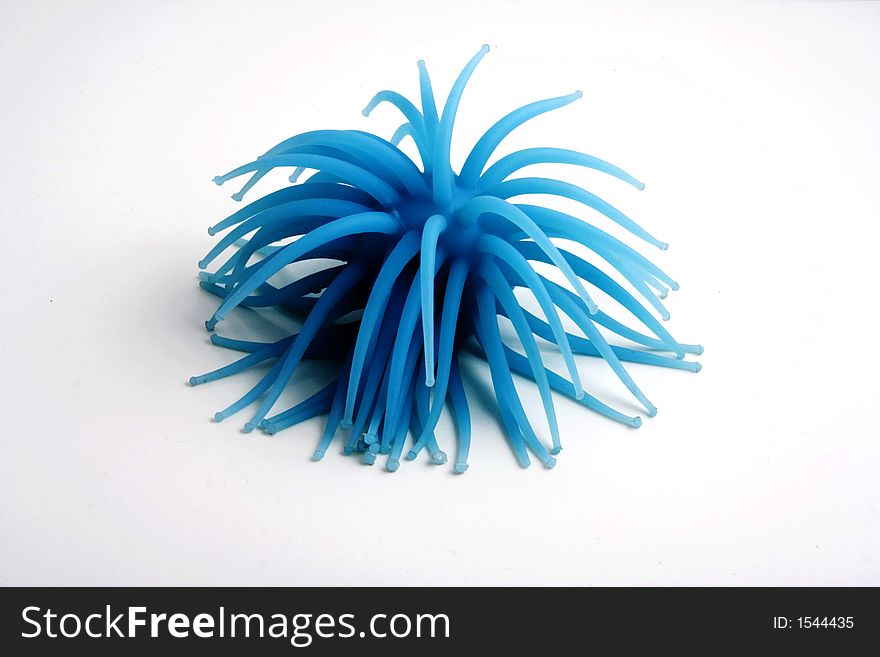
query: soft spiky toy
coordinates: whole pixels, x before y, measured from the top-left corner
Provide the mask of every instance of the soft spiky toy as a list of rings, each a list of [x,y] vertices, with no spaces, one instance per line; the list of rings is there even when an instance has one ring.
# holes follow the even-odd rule
[[[421,110],[395,91],[379,92],[364,110],[364,116],[383,101],[396,106],[407,120],[389,141],[355,130],[321,130],[293,136],[252,162],[214,179],[218,185],[249,172],[254,174],[234,199],[239,200],[264,175],[276,167],[294,167],[293,184],[305,169],[317,171],[306,180],[260,198],[209,229],[210,234],[229,231],[199,264],[203,270],[229,247],[236,250],[214,273],[201,272],[201,286],[224,299],[206,325],[210,331],[237,306],[256,308],[275,306],[298,312],[305,318],[299,333],[269,344],[211,336],[215,344],[248,353],[230,366],[190,379],[193,385],[221,378],[274,359],[272,367],[246,395],[214,416],[217,422],[255,403],[259,406],[244,430],[259,428],[271,434],[322,413],[330,414],[314,458],[321,459],[341,425],[350,429],[344,453],[362,453],[365,462],[374,464],[377,454],[388,454],[386,469],[396,471],[412,430],[406,458],[413,459],[426,447],[434,464],[447,461],[433,434],[445,403],[450,404],[459,436],[454,471],[465,472],[470,441],[469,411],[458,363],[463,348],[480,353],[488,362],[501,420],[519,464],[528,466],[530,451],[548,468],[561,448],[551,389],[579,401],[583,406],[630,426],[640,426],[640,418],[625,415],[584,392],[573,354],[602,357],[651,416],[657,412],[621,364],[626,361],[697,371],[700,364],[683,360],[686,353],[701,353],[702,347],[678,343],[632,293],[591,263],[554,245],[551,237],[577,241],[613,267],[665,320],[669,316],[660,300],[678,284],[635,250],[588,222],[542,206],[510,203],[509,198],[533,193],[564,197],[588,206],[657,248],[667,247],[602,199],[575,185],[546,178],[510,176],[523,167],[541,163],[564,163],[596,169],[642,189],[643,184],[617,167],[589,155],[558,148],[532,148],[514,152],[485,168],[497,146],[510,132],[528,120],[581,98],[581,92],[528,104],[503,117],[480,138],[457,175],[450,166],[450,145],[457,108],[467,81],[489,46],[483,46],[460,73],[439,116],[425,64],[419,61]],[[267,416],[304,358],[338,359],[338,378],[289,410]],[[548,421],[551,443],[548,449],[532,428],[514,386],[512,372],[536,382]],[[591,286],[611,297],[643,324],[653,336],[635,331],[598,309],[587,290]],[[281,287],[268,282],[293,262],[319,260],[326,267]],[[570,379],[544,368],[536,336],[559,346]],[[510,320],[524,355],[504,344],[499,331],[498,315]],[[543,318],[524,310],[512,290],[526,286],[536,298]],[[532,261],[556,266],[572,289],[537,274]],[[413,138],[422,162],[421,169],[396,146],[406,136]],[[610,345],[598,326],[646,349]],[[572,319],[585,335],[566,333],[558,311]]]

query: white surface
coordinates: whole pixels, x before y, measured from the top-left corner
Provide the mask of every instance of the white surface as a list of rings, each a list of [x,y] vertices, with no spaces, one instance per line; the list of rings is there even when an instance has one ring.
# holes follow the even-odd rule
[[[5,3],[0,13],[2,231],[0,353],[1,455],[0,472],[0,584],[880,584],[878,486],[876,303],[880,80],[880,6],[871,3],[591,4],[521,3],[120,3]],[[317,420],[272,439],[239,433],[239,416],[218,426],[209,417],[245,390],[247,376],[192,389],[185,379],[229,361],[229,353],[210,345],[202,325],[215,303],[196,287],[195,263],[213,242],[204,229],[237,206],[209,180],[293,133],[321,127],[364,127],[388,136],[398,120],[387,106],[364,120],[359,109],[380,88],[417,93],[416,59],[426,58],[441,99],[466,60],[486,41],[493,47],[468,86],[455,135],[455,161],[490,122],[521,103],[581,88],[585,100],[531,124],[502,146],[566,145],[608,158],[647,182],[644,193],[579,171],[565,174],[598,190],[673,246],[651,255],[683,283],[670,300],[674,335],[707,346],[700,375],[633,366],[631,371],[661,411],[636,432],[559,401],[565,448],[554,471],[518,469],[489,410],[477,412],[470,470],[464,477],[417,461],[392,475],[331,452],[321,465],[309,462],[321,425]],[[601,376],[595,384],[608,400],[620,396]],[[233,320],[220,331],[235,336],[247,325]],[[532,413],[540,412],[534,393],[525,392]]]

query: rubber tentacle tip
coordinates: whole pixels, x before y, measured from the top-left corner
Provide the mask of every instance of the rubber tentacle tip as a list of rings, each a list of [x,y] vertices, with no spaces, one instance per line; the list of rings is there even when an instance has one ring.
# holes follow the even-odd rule
[[[551,456],[543,462],[544,467],[548,469],[552,469],[556,466],[557,462],[556,458],[555,458]]]
[[[441,450],[439,450],[431,455],[431,460],[432,464],[437,465],[441,465],[446,463],[448,459],[446,453]]]
[[[389,458],[386,464],[386,470],[389,472],[395,472],[399,469],[400,465],[399,459],[395,458]]]
[[[223,413],[218,411],[217,413],[216,411],[213,417],[214,421],[218,423],[222,422],[225,418],[225,417]]]
[[[319,461],[323,459],[326,453],[322,450],[318,449],[313,452],[311,459],[313,461]]]
[[[456,474],[464,474],[468,469],[469,465],[465,462],[458,462],[454,464],[453,469]]]
[[[362,462],[367,465],[371,466],[375,464],[377,457],[375,453],[370,450],[363,452],[362,458]]]

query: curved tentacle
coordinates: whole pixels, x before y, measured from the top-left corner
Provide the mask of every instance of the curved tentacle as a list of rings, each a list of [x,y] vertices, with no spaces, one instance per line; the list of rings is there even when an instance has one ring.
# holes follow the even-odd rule
[[[549,384],[555,390],[576,401],[586,407],[610,419],[635,428],[641,427],[642,422],[640,416],[629,416],[605,404],[587,393],[581,398],[576,397],[571,383],[551,370],[546,370]],[[531,369],[526,361],[525,357],[506,347],[504,347],[505,354],[510,370],[528,378],[531,378]]]
[[[425,127],[427,134],[432,135],[436,134],[439,124],[439,118],[430,77],[424,60],[419,60],[417,64],[419,72],[420,86],[420,92],[422,108],[422,114],[424,118]]]
[[[541,279],[556,305],[575,321],[579,328],[584,331],[590,341],[597,349],[612,370],[624,385],[645,408],[650,416],[655,415],[657,410],[635,383],[620,361],[577,298],[573,298],[566,295],[567,290],[541,276]]]
[[[457,358],[452,361],[450,370],[449,391],[448,398],[458,433],[458,447],[454,470],[458,474],[463,474],[468,468],[467,458],[469,453],[471,434],[471,427],[470,414],[467,399],[462,380]]]
[[[542,147],[519,150],[504,157],[491,166],[480,176],[478,186],[482,191],[503,182],[508,176],[525,167],[544,163],[569,164],[594,169],[615,177],[641,190],[645,187],[643,183],[621,169],[603,160],[587,154],[567,149]]]
[[[411,379],[401,382],[405,393],[402,416],[393,425],[389,426],[388,431],[390,435],[390,440],[389,457],[386,464],[387,471],[394,472],[398,470],[400,465],[400,459],[406,440],[410,425],[413,412],[414,398],[414,384],[415,371],[413,371]]]
[[[534,220],[548,235],[562,237],[576,241],[590,249],[625,274],[632,284],[636,287],[636,280],[644,282],[644,274],[650,274],[667,283],[674,291],[679,288],[678,284],[663,271],[646,258],[624,243],[592,225],[560,211],[531,205],[517,205],[517,207]],[[651,298],[657,298],[649,292],[646,299],[652,303]]]
[[[430,389],[426,386],[416,383],[415,398],[416,414],[419,426],[416,435],[427,435],[427,440],[425,444],[429,452],[432,464],[437,465],[441,465],[447,462],[448,458],[445,452],[439,447],[434,434],[434,427],[427,424],[427,420],[429,415],[430,397],[431,393]],[[419,375],[424,369],[423,365],[419,367]],[[424,377],[419,377],[420,380]]]
[[[410,101],[400,94],[386,89],[376,94],[365,107],[362,111],[363,116],[368,117],[376,106],[383,102],[387,102],[396,107],[413,127],[411,133],[423,162],[427,162],[431,160],[430,138],[425,129],[424,117]]]
[[[482,264],[481,273],[507,317],[511,322],[533,371],[533,377],[538,387],[551,435],[552,445],[551,454],[557,454],[561,449],[559,430],[551,393],[546,377],[540,352],[523,310],[511,290],[510,283],[503,275],[500,268],[487,258]]]
[[[463,294],[470,268],[468,261],[464,258],[456,258],[450,265],[444,296],[440,325],[436,387],[434,393],[434,403],[424,424],[431,427],[435,426],[441,415],[444,401],[446,397],[452,368],[455,361],[454,347],[456,328]],[[425,433],[418,436],[413,450],[417,453],[429,438]]]
[[[418,252],[420,241],[417,233],[412,231],[405,234],[391,252],[380,269],[372,288],[361,319],[361,328],[358,332],[350,375],[346,399],[343,426],[350,426],[354,410],[354,404],[362,371],[368,352],[375,343],[377,330],[383,314],[392,295],[392,289],[406,266]]]
[[[401,198],[399,192],[381,178],[361,167],[335,157],[298,152],[264,158],[241,166],[214,178],[214,182],[219,186],[232,179],[249,172],[267,168],[284,167],[289,166],[311,168],[337,176],[367,193],[386,207],[391,207],[399,203]]]
[[[354,286],[363,279],[366,273],[365,268],[357,262],[353,262],[328,287],[307,316],[299,333],[283,357],[282,366],[276,378],[260,406],[250,422],[245,425],[245,431],[251,430],[261,422],[287,386],[293,373],[301,361],[308,347],[335,307]]]
[[[369,423],[363,437],[364,442],[368,445],[376,444],[378,439],[380,425],[384,418],[386,403],[390,382],[389,369],[386,368],[385,373],[380,384],[378,396],[376,403],[372,410]]]
[[[435,205],[443,211],[450,207],[453,199],[453,188],[454,176],[450,163],[451,140],[454,122],[458,107],[465,87],[476,66],[489,50],[489,46],[484,44],[465,66],[454,83],[443,109],[435,139],[432,158],[433,162],[433,197]]]
[[[280,288],[272,288],[263,292],[257,296],[251,296],[244,299],[241,305],[248,307],[268,307],[285,304],[294,299],[302,298],[304,295],[318,293],[325,289],[340,272],[349,265],[343,264],[316,271],[292,282]]]
[[[534,102],[519,108],[508,114],[493,125],[480,139],[471,151],[462,168],[460,176],[463,185],[471,189],[476,188],[480,174],[494,151],[504,138],[523,123],[542,114],[567,105],[582,97],[582,93],[578,91],[568,95]]]
[[[416,331],[417,325],[420,321],[420,271],[415,277],[406,298],[401,316],[400,323],[390,361],[391,375],[395,380],[400,380],[410,346],[418,336],[413,335]],[[386,413],[386,417],[395,418],[398,413],[397,409],[400,403],[401,391],[396,389],[389,391]],[[435,268],[439,268],[443,263],[445,256],[441,250],[437,255]],[[419,271],[424,266],[420,264]],[[423,341],[419,339],[420,347]]]
[[[328,412],[328,416],[322,436],[317,447],[313,453],[312,460],[318,461],[323,458],[339,427],[342,417],[345,392],[345,386],[347,379],[347,374],[351,366],[353,351],[353,345],[349,350],[336,381],[332,401]]]
[[[580,203],[596,210],[634,235],[663,250],[668,249],[668,244],[654,237],[626,215],[599,197],[576,185],[562,181],[545,178],[527,177],[504,181],[486,190],[486,194],[505,199],[521,195],[538,194],[544,194],[563,197]]]
[[[208,228],[208,234],[212,236],[229,227],[240,223],[266,210],[289,202],[308,199],[330,199],[344,201],[366,205],[372,201],[372,197],[359,189],[349,186],[332,183],[316,183],[309,186],[302,185],[291,187],[286,187],[269,194],[245,206],[216,224]]]
[[[421,241],[420,294],[424,349],[424,358],[426,374],[425,385],[429,387],[433,386],[435,381],[434,358],[434,305],[435,265],[437,254],[437,242],[440,235],[446,228],[448,223],[445,216],[437,214],[430,217],[424,225]]]
[[[701,370],[700,363],[640,350],[631,349],[615,345],[610,346],[619,360],[629,362],[697,372]],[[574,353],[596,357],[601,357],[600,353],[590,340],[584,337],[566,333]],[[548,323],[527,311],[523,311],[530,328],[535,335],[552,343],[553,335]]]
[[[213,322],[223,319],[227,313],[239,304],[243,298],[247,296],[264,283],[282,267],[295,261],[314,248],[345,236],[363,233],[377,233],[394,234],[400,231],[400,225],[396,218],[384,212],[369,212],[348,216],[322,226],[307,234],[297,241],[283,248],[257,265],[257,269],[245,280],[223,302],[211,318]]]
[[[578,396],[583,395],[583,390],[578,371],[567,339],[561,321],[545,287],[536,273],[522,255],[506,241],[490,235],[484,235],[478,240],[477,248],[482,251],[493,255],[506,263],[517,275],[523,279],[534,295],[553,330],[555,341],[560,350]]]
[[[504,357],[503,345],[498,330],[495,311],[495,301],[487,287],[481,287],[476,292],[477,336],[486,354],[499,407],[511,414],[519,430],[525,445],[541,460],[545,467],[551,468],[557,463],[555,459],[539,441],[527,419]],[[528,457],[523,460],[528,464]]]
[[[267,434],[273,435],[282,430],[300,423],[329,411],[332,400],[332,394],[337,382],[333,381],[313,394],[308,398],[300,402],[289,409],[264,420],[260,424]]]
[[[371,414],[376,406],[387,367],[387,362],[393,343],[393,333],[389,333],[387,337],[385,335],[381,336],[377,344],[374,357],[369,363],[364,374],[360,397],[358,403],[357,412],[352,423],[349,439],[345,448],[345,452],[351,454],[357,442],[362,440],[364,428],[369,420]]]
[[[409,122],[405,122],[396,129],[389,140],[393,144],[397,146],[408,136],[414,139],[412,126]],[[424,167],[426,166],[423,162]]]
[[[403,364],[396,375],[392,373],[396,380],[409,382],[408,388],[413,389],[420,384],[417,374],[418,355],[422,347],[421,334],[417,329],[417,325],[420,320],[416,312],[415,317],[416,323]],[[386,409],[386,416],[388,420],[383,428],[382,446],[385,450],[391,447],[394,436],[394,427],[399,425],[405,418],[407,401],[405,397],[398,395],[396,401]],[[409,453],[406,459],[410,459]]]
[[[686,346],[678,343],[672,336],[637,299],[609,276],[585,260],[565,250],[560,250],[577,275],[596,287],[622,305],[656,335],[656,341],[628,328],[601,311],[593,317],[596,321],[626,338],[653,348],[659,348],[671,351],[681,358],[686,352]],[[515,242],[514,246],[528,259],[549,263],[549,258],[532,243],[522,242]]]
[[[534,221],[525,212],[502,199],[489,196],[476,196],[469,201],[460,210],[461,215],[474,221],[478,221],[483,214],[493,214],[508,220],[532,239],[545,251],[569,282],[584,302],[592,314],[598,310],[597,306],[558,249]]]
[[[258,160],[265,160],[274,156],[302,152],[322,153],[311,148],[328,148],[327,154],[343,159],[362,167],[365,165],[375,172],[380,171],[381,177],[390,183],[395,180],[402,184],[408,192],[414,194],[426,191],[425,184],[415,164],[392,144],[371,133],[354,130],[317,130],[299,134],[280,143],[261,156]],[[238,194],[242,195],[247,192],[259,178],[269,171],[271,166],[256,172],[252,178]]]
[[[223,252],[249,233],[264,227],[278,224],[284,222],[282,234],[289,236],[301,235],[315,227],[316,219],[332,219],[354,214],[372,211],[369,207],[347,201],[328,199],[306,199],[281,204],[266,210],[242,222],[220,240],[198,264],[200,269],[204,269]],[[256,246],[249,244],[244,247],[252,252],[256,250]]]

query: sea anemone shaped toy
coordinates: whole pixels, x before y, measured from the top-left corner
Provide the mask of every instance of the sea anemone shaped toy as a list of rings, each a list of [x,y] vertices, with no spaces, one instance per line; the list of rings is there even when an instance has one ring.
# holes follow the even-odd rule
[[[311,177],[256,200],[209,229],[209,234],[227,233],[198,265],[203,270],[229,248],[235,252],[212,273],[201,272],[201,286],[223,299],[206,325],[210,331],[236,307],[276,307],[302,315],[300,332],[267,344],[212,335],[213,343],[245,353],[238,361],[189,381],[194,386],[270,362],[272,366],[249,392],[215,416],[217,422],[254,404],[258,407],[244,429],[274,433],[317,415],[328,414],[327,425],[312,458],[321,460],[340,426],[349,429],[343,452],[360,454],[367,464],[386,454],[388,471],[398,470],[401,456],[413,460],[425,449],[437,465],[448,460],[434,436],[438,420],[447,402],[459,437],[454,472],[465,472],[470,442],[470,415],[458,359],[467,349],[487,360],[501,421],[517,461],[525,468],[533,455],[548,468],[561,448],[552,389],[615,421],[637,428],[642,419],[622,413],[584,391],[575,361],[575,353],[602,358],[650,416],[657,411],[627,373],[623,361],[696,371],[700,364],[683,359],[687,353],[701,353],[701,347],[677,342],[636,295],[665,320],[669,316],[661,301],[678,284],[630,246],[590,223],[554,209],[509,201],[514,197],[537,194],[568,198],[589,208],[655,247],[667,246],[604,200],[573,184],[540,177],[510,177],[526,166],[547,163],[575,165],[601,171],[642,190],[643,184],[622,170],[596,157],[560,148],[527,148],[488,163],[503,138],[528,120],[580,99],[581,92],[524,105],[499,120],[477,142],[457,175],[450,165],[450,146],[456,112],[467,81],[489,47],[484,45],[463,69],[439,113],[425,64],[419,61],[421,108],[394,91],[380,91],[362,112],[367,116],[379,103],[393,104],[407,120],[388,141],[358,130],[319,130],[288,138],[253,161],[214,179],[217,185],[250,172],[251,178],[233,198],[238,199],[275,167],[293,167],[293,184],[309,169]],[[311,357],[340,362],[335,380],[292,408],[269,415],[303,360]],[[551,442],[546,446],[531,425],[514,385],[513,373],[531,379],[538,386]],[[633,329],[597,308],[589,290],[609,296],[644,326],[649,335]],[[587,260],[555,245],[552,237],[578,242],[621,274],[619,282]],[[545,368],[537,338],[557,345],[569,377]],[[269,282],[292,263],[314,260],[317,270],[283,285]],[[502,340],[498,317],[508,319],[521,349],[513,349]],[[535,314],[522,306],[513,289],[527,287],[536,301]],[[557,268],[564,286],[538,273],[531,263],[545,263]],[[422,168],[397,147],[407,135],[415,142]],[[614,334],[640,348],[611,345],[605,334]],[[584,335],[566,332],[559,312],[572,321]]]

